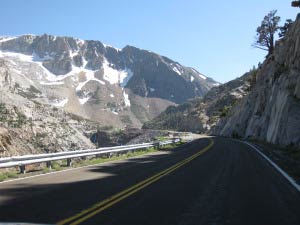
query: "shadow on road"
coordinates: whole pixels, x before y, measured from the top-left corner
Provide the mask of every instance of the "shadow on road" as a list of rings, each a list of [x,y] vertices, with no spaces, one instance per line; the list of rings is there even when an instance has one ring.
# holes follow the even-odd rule
[[[171,166],[177,162],[191,155],[209,144],[208,138],[198,140],[175,148],[168,151],[164,154],[153,154],[135,158],[119,161],[115,161],[79,169],[28,179],[0,184],[0,222],[16,221],[23,222],[42,222],[53,223],[73,215],[91,206],[96,203],[129,187]]]

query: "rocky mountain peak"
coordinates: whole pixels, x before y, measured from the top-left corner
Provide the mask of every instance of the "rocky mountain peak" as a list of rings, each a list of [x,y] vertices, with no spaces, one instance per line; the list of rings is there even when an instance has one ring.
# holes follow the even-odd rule
[[[94,40],[81,40],[76,38],[44,34],[42,35],[24,35],[13,37],[0,37],[0,57],[8,65],[10,74],[14,83],[23,88],[23,92],[28,92],[32,87],[41,93],[33,96],[34,100],[44,104],[48,104],[65,109],[69,112],[97,121],[118,126],[128,125],[133,126],[141,126],[141,123],[150,119],[157,115],[168,106],[184,102],[188,99],[203,95],[211,88],[219,84],[215,81],[206,77],[194,69],[186,67],[168,58],[152,52],[131,46],[126,46],[121,50]]]

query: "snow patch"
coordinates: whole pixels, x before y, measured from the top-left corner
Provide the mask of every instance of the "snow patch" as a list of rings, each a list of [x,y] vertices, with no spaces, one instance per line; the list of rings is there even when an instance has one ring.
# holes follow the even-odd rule
[[[123,93],[125,105],[126,106],[130,107],[131,105],[129,98],[129,97],[128,93],[127,95],[124,89],[123,92]]]
[[[171,63],[172,67],[172,70],[178,74],[178,75],[182,75],[182,67],[178,64],[176,62],[175,66],[174,63]]]
[[[204,75],[200,73],[196,70],[193,68],[191,68],[194,73],[198,74],[199,77],[205,80],[208,78]]]
[[[18,38],[16,37],[0,37],[0,44],[1,42],[5,42]]]
[[[198,73],[199,77],[205,80],[207,79],[207,77],[200,73]]]
[[[49,85],[47,86],[54,85],[64,85],[64,82],[62,81],[49,82],[45,82],[41,81],[40,84],[43,85]]]
[[[111,67],[109,61],[108,63],[107,59],[104,59],[103,66],[104,74],[103,79],[107,81],[111,84],[116,84],[120,83],[120,84],[121,87],[125,87],[133,75],[133,72],[129,69],[126,68],[125,70],[117,70]]]
[[[197,71],[193,68],[190,69],[194,70],[192,71],[198,74],[200,72]]]
[[[80,104],[83,105],[91,98],[89,97],[85,97],[87,98],[81,98],[83,99],[79,98],[79,100]]]
[[[7,57],[16,58],[21,61],[29,62],[33,62],[32,56],[31,55],[27,55],[19,53],[9,52],[0,51],[0,57]]]
[[[13,60],[9,60],[9,61],[13,66],[17,66],[17,65]]]
[[[175,67],[171,68],[173,69],[173,71],[180,75],[181,75],[181,72]]]
[[[70,57],[72,58],[78,55],[79,54],[79,50],[75,51],[70,50],[69,53]]]
[[[113,98],[115,97],[114,94],[110,94],[110,97]]]
[[[68,73],[64,75],[56,75],[52,73],[46,68],[42,64],[44,60],[48,60],[52,58],[48,55],[42,58],[37,55],[34,53],[31,55],[27,55],[19,53],[11,52],[6,52],[0,51],[0,57],[3,57],[14,58],[20,61],[25,62],[34,63],[39,65],[43,70],[46,76],[46,79],[51,82],[55,82],[63,80],[70,76],[74,74],[74,70],[73,70]]]
[[[195,78],[192,76],[190,78],[191,82],[193,82]]]
[[[81,46],[85,44],[85,41],[81,39],[76,39],[77,46],[78,44],[80,46],[81,44]]]
[[[105,85],[105,82],[96,78],[95,77],[94,72],[95,74],[95,71],[87,69],[85,69],[87,62],[84,57],[82,57],[83,61],[83,63],[82,67],[77,67],[73,65],[72,64],[72,69],[68,74],[64,75],[65,77],[72,76],[76,74],[83,73],[81,72],[85,73],[86,80],[83,82],[79,82],[78,86],[76,87],[76,91],[80,91],[89,81],[95,81],[103,85]]]
[[[73,65],[72,66],[72,70],[68,73],[64,75],[56,75],[52,73],[46,68],[43,65],[43,61],[47,60],[51,60],[52,58],[51,56],[47,55],[42,58],[40,57],[35,53],[31,55],[27,55],[19,53],[10,52],[6,52],[0,51],[0,57],[8,57],[15,58],[23,62],[28,62],[38,64],[43,70],[46,76],[45,79],[51,82],[47,84],[49,85],[56,84],[63,84],[58,82],[63,80],[69,77],[79,73],[81,72],[85,72],[87,79],[88,80],[79,84],[76,90],[82,88],[85,84],[91,80],[93,80],[105,85],[105,82],[95,78],[94,75],[94,71],[86,69],[85,68],[87,61],[83,58],[84,65],[81,67],[77,67]]]
[[[106,48],[110,47],[108,48],[112,48],[118,51],[121,51],[121,49],[113,47],[113,46],[103,43],[104,47]]]
[[[150,90],[150,92],[154,92],[156,90],[153,88],[149,88]]]
[[[67,104],[68,100],[68,98],[65,99],[61,101],[57,101],[57,102],[52,104],[53,106],[58,107],[63,107]]]
[[[83,82],[80,82],[78,86],[76,87],[76,91],[81,91],[81,90],[87,83],[91,81],[95,81],[103,85],[104,85],[106,84],[102,81],[94,78],[90,78],[92,79],[89,79]]]

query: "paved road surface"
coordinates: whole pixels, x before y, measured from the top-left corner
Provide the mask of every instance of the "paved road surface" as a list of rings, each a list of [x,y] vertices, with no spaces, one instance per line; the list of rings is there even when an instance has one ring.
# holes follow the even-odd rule
[[[124,161],[114,162],[28,179],[0,184],[0,221],[10,222],[14,221],[25,222],[35,222],[53,224],[67,224],[140,225],[144,224],[163,225],[167,224],[174,225],[178,224],[183,225],[219,225],[223,224],[250,225],[271,225],[300,224],[300,194],[279,174],[263,159],[248,146],[239,142],[223,138],[203,138],[175,149],[171,152],[157,153]]]

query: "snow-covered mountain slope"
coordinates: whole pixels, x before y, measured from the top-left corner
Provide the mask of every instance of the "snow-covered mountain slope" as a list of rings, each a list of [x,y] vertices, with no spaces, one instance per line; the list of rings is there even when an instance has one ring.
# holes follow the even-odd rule
[[[113,125],[121,128],[123,125],[138,127],[141,123],[153,118],[169,106],[184,102],[190,98],[202,96],[211,88],[219,84],[213,80],[203,75],[194,69],[183,66],[163,56],[144,50],[129,46],[119,49],[103,44],[99,41],[86,41],[69,37],[58,37],[45,34],[41,36],[29,35],[24,35],[16,37],[0,37],[0,57],[8,69],[10,86],[29,99],[40,103],[59,107],[67,111],[98,122],[104,125]]]

